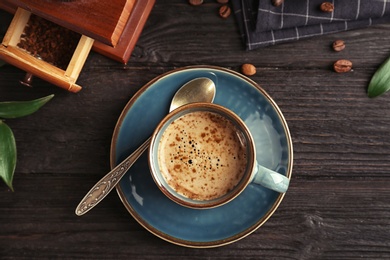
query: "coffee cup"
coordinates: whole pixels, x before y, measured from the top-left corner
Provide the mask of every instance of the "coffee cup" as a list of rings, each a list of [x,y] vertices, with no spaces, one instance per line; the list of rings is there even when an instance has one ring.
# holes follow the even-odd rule
[[[256,184],[281,193],[286,192],[290,181],[286,176],[266,168],[257,163],[255,143],[249,129],[240,117],[227,108],[213,103],[191,103],[178,108],[170,113],[159,123],[152,136],[148,155],[149,165],[153,179],[162,192],[173,201],[183,206],[199,209],[205,209],[224,205],[238,196],[251,183]]]

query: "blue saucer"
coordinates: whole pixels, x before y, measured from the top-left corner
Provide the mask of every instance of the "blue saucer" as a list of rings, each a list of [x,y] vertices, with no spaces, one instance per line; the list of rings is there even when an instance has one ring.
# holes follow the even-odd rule
[[[293,157],[292,143],[287,124],[281,112],[269,95],[254,82],[241,74],[224,68],[209,66],[192,66],[178,69],[159,76],[140,89],[127,104],[119,118],[113,134],[111,146],[111,163],[112,167],[124,159],[149,137],[159,122],[168,112],[171,100],[175,93],[183,84],[197,77],[207,77],[215,81],[217,90],[214,102],[230,109],[242,118],[249,128],[256,142],[257,158],[259,163],[291,178]],[[213,209],[199,210],[183,207],[169,200],[158,188],[152,179],[148,164],[146,151],[126,174],[117,186],[117,191],[122,202],[133,217],[150,232],[163,239],[172,243],[189,247],[215,247],[225,245],[236,241],[252,233],[269,219],[283,199],[284,195],[251,183],[243,193],[234,200],[225,205]]]

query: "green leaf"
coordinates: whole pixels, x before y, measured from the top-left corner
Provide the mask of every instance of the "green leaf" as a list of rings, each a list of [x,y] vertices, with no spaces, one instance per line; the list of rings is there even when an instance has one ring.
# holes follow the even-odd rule
[[[16,118],[26,116],[31,114],[35,112],[45,104],[51,99],[52,99],[54,95],[53,94],[48,96],[41,98],[29,101],[14,101],[0,102],[0,118]]]
[[[376,97],[383,94],[389,90],[390,88],[390,58],[388,58],[379,68],[372,77],[368,87],[368,93],[367,93],[370,98]]]
[[[0,120],[0,176],[4,181],[9,188],[13,191],[13,187],[12,184],[14,173],[16,166],[16,155],[17,157],[16,144],[15,139],[12,130],[4,122]]]

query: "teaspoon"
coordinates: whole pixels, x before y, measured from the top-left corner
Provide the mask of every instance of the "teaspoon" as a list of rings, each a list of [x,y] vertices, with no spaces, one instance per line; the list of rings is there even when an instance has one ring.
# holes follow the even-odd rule
[[[131,154],[126,159],[120,163],[95,184],[80,202],[75,211],[76,215],[80,216],[85,214],[105,198],[108,194],[118,183],[128,170],[150,145],[151,137],[150,137]],[[169,111],[170,112],[183,105],[196,102],[208,102],[212,103],[214,99],[216,90],[214,82],[211,79],[203,77],[205,78],[197,78],[190,81],[183,85],[176,93],[172,99]]]

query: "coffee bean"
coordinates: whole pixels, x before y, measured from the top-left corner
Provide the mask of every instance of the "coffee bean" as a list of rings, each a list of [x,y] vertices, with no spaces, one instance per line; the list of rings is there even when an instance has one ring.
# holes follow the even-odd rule
[[[332,46],[335,52],[336,51],[338,52],[343,50],[344,48],[345,50],[345,42],[342,40],[337,40],[333,42]]]
[[[61,69],[66,70],[79,41],[81,35],[35,15],[31,15],[21,36],[20,42],[16,45],[20,48],[23,49],[31,55],[49,63]]]
[[[222,4],[226,4],[230,1],[228,0],[217,0],[218,3]]]
[[[256,67],[254,65],[250,64],[243,64],[241,67],[241,71],[244,75],[251,76],[255,74],[256,74]]]
[[[224,5],[220,7],[219,11],[219,15],[223,18],[225,18],[225,19],[229,17],[231,13],[231,10],[229,6],[228,5]]]
[[[272,0],[272,4],[277,7],[283,4],[284,0]]]
[[[348,60],[339,60],[335,62],[333,66],[335,72],[342,73],[351,71],[352,67],[352,62]]]
[[[320,7],[320,9],[324,12],[333,12],[334,10],[334,5],[332,3],[328,2],[323,2]]]
[[[195,6],[197,6],[203,4],[203,0],[189,0],[189,4]]]

